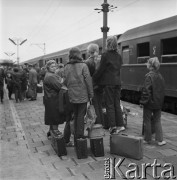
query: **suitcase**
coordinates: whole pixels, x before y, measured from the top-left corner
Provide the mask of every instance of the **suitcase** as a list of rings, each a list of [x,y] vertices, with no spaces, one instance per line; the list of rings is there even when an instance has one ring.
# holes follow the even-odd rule
[[[88,157],[87,143],[87,139],[77,139],[76,142],[76,150],[77,158],[80,159],[84,159]]]
[[[143,158],[143,139],[141,137],[137,137],[123,134],[115,134],[110,136],[110,153],[122,156],[129,158],[135,159],[139,160]]]
[[[91,129],[88,129],[88,137],[90,138],[103,137],[104,135],[104,130],[102,125],[100,124],[94,124]]]
[[[55,132],[50,131],[51,133],[51,138],[52,146],[56,153],[59,157],[62,156],[67,155],[66,147],[65,145],[65,141],[63,135],[59,135],[59,136],[54,133]]]
[[[37,93],[42,93],[43,91],[42,85],[38,84],[37,85]]]
[[[104,149],[103,138],[93,138],[91,139],[90,140],[90,145],[91,151],[95,157],[100,157],[104,156]]]

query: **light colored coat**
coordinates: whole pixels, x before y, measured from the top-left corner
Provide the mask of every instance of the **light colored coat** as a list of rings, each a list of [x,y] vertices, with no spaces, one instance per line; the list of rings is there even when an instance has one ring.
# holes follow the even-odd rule
[[[71,103],[83,103],[88,102],[90,98],[93,98],[93,88],[92,81],[89,70],[87,66],[84,62],[77,60],[72,60],[65,66],[64,71],[64,80],[65,78],[64,84],[67,86],[68,90],[69,99]]]

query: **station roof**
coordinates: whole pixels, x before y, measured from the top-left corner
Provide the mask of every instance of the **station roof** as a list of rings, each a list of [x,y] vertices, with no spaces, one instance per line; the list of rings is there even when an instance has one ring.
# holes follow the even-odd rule
[[[148,24],[131,29],[127,31],[119,38],[118,43],[129,40],[137,39],[137,38],[149,36],[162,33],[171,31],[176,30],[177,30],[177,16],[174,16],[164,19]]]

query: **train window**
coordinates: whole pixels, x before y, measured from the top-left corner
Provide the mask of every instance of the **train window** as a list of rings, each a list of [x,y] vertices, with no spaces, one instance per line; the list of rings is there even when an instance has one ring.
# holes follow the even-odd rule
[[[150,56],[150,46],[149,42],[147,42],[143,43],[137,44],[137,63],[146,63]]]
[[[58,65],[58,58],[56,58],[56,62]]]
[[[129,59],[130,61],[129,55],[130,49],[129,51],[129,46],[124,46],[126,47],[122,47],[122,52],[123,64],[129,64]]]
[[[162,63],[177,63],[177,37],[173,37],[175,38],[165,39],[161,41],[162,49]]]
[[[61,59],[63,58],[60,58],[60,62],[61,64],[63,60]]]

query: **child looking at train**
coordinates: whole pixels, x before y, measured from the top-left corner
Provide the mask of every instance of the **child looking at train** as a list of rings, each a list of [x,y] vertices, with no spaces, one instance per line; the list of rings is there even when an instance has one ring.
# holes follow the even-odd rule
[[[145,79],[141,98],[140,103],[144,105],[143,110],[144,132],[144,142],[147,143],[151,143],[152,138],[151,121],[152,114],[155,128],[155,141],[156,139],[158,145],[161,146],[166,144],[166,143],[163,139],[163,135],[161,123],[161,110],[163,103],[165,91],[165,83],[164,79],[160,73],[159,72],[160,65],[159,61],[157,57],[153,57],[148,60],[147,64],[147,68],[150,72],[145,75]]]

